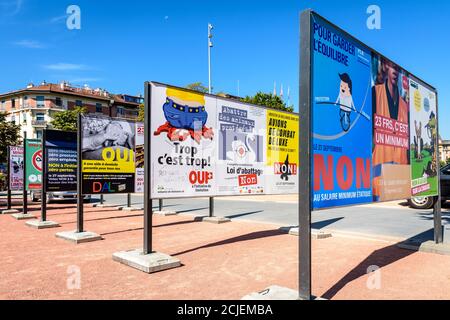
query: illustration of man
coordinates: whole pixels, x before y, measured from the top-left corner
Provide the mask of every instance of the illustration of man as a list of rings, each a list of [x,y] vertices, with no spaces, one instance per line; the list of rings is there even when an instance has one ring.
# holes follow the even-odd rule
[[[435,146],[437,134],[437,127],[436,129],[437,124],[437,120],[434,112],[432,110],[431,113],[429,117],[429,120],[426,126],[425,127],[427,128],[429,137],[431,138],[431,154],[434,154],[435,152]]]
[[[352,81],[350,77],[346,72],[342,74],[338,74],[341,80],[340,85],[340,89],[338,97],[335,104],[340,106],[340,120],[343,131],[348,131],[350,127],[351,122],[350,117],[352,111],[356,111],[353,100],[352,93]]]

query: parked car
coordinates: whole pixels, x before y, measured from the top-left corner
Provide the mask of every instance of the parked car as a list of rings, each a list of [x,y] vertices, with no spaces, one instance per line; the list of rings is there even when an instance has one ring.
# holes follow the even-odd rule
[[[443,204],[448,200],[450,200],[450,165],[441,168],[441,178],[440,182],[441,190],[441,199]],[[415,209],[429,209],[433,207],[438,200],[438,197],[416,197],[408,200],[409,206]]]
[[[77,192],[72,192],[67,191],[63,192],[47,192],[47,203],[49,203],[55,201],[59,201],[76,200],[77,198]],[[41,201],[41,192],[39,191],[33,191],[32,190],[31,195],[32,202],[36,202]],[[91,196],[89,195],[85,195],[84,197],[84,201],[89,201],[91,200]]]

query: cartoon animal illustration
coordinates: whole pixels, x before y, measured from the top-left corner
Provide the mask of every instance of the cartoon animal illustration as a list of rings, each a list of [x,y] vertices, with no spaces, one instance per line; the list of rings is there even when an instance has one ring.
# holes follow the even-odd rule
[[[244,142],[235,137],[232,143],[232,150],[227,152],[227,157],[228,159],[240,164],[247,163],[252,163],[256,162],[257,158],[256,154],[254,150],[250,145],[250,141],[255,141],[256,139],[254,135],[250,134],[246,136],[246,137]]]
[[[415,157],[419,162],[422,161],[423,156],[422,155],[423,146],[422,131],[422,122],[417,123],[416,119],[414,122],[415,126],[415,130],[416,134],[414,137],[415,153]]]
[[[164,116],[167,122],[159,127],[153,135],[159,135],[163,132],[166,132],[168,137],[172,141],[185,141],[189,136],[199,144],[202,138],[213,140],[214,134],[212,128],[205,127],[208,118],[208,114],[205,109],[205,106],[195,101],[187,101],[174,97],[167,97],[163,107]]]

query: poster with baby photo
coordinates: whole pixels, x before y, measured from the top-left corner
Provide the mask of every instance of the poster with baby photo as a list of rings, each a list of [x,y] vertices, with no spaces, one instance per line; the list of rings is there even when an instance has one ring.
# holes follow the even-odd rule
[[[134,121],[97,116],[87,115],[83,115],[81,123],[82,139],[82,158],[83,194],[134,193],[135,187],[135,136],[136,134]]]
[[[216,101],[214,97],[193,91],[155,83],[151,83],[151,169],[152,173],[151,194],[153,199],[201,196],[215,196],[215,176],[216,130]]]
[[[264,175],[266,156],[266,110],[262,108],[218,98],[217,100],[218,144],[217,179],[217,195],[224,195],[253,194],[264,194],[265,190],[265,180]]]

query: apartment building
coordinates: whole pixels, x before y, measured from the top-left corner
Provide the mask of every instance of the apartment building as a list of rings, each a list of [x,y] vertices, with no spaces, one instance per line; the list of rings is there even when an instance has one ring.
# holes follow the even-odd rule
[[[37,85],[29,84],[26,88],[2,94],[0,94],[0,112],[7,112],[7,120],[21,125],[21,132],[26,131],[29,138],[40,138],[42,135],[42,130],[46,128],[51,128],[51,122],[55,113],[73,109],[78,106],[87,108],[88,113],[101,114],[113,117],[133,119],[137,118],[139,104],[143,103],[143,98],[141,97],[123,94],[113,94],[103,89],[92,89],[86,86],[82,87],[73,86],[65,82],[59,84],[43,83]]]
[[[450,140],[445,140],[439,139],[439,152],[440,160],[444,162],[447,162],[448,159],[450,159]]]

